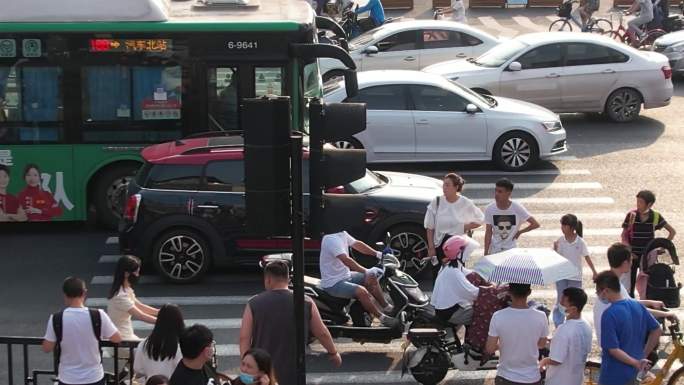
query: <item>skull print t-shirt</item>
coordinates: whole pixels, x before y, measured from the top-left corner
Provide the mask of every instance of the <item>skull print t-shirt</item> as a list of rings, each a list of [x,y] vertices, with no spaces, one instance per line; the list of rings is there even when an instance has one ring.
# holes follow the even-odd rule
[[[489,254],[501,252],[516,247],[516,241],[514,237],[520,226],[530,218],[529,212],[519,203],[512,201],[510,205],[507,209],[501,209],[497,207],[496,202],[493,202],[486,207],[485,212],[485,223],[492,226],[492,236],[490,244]]]

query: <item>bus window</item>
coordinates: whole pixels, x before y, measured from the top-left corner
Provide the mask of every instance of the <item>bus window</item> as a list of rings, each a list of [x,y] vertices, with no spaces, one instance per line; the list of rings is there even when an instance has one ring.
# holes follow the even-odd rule
[[[236,68],[224,67],[217,67],[215,68],[210,68],[208,74],[209,120],[213,130],[224,131],[239,130],[238,117],[238,77]]]
[[[265,95],[272,95],[281,96],[284,94],[283,89],[283,68],[255,67],[255,96],[257,97]]]
[[[62,73],[61,68],[52,66],[29,66],[25,67],[0,67],[0,122],[4,122],[0,131],[0,143],[25,143],[58,142],[62,137],[63,106],[62,101]]]
[[[317,60],[314,62],[306,65],[303,70],[304,92],[304,96],[308,98],[323,98],[323,88]]]
[[[167,67],[159,66],[90,66],[84,68],[82,73],[84,90],[83,109],[83,117],[86,122],[117,121],[180,120],[182,103],[181,96],[181,82],[182,78],[180,66],[171,66]]]

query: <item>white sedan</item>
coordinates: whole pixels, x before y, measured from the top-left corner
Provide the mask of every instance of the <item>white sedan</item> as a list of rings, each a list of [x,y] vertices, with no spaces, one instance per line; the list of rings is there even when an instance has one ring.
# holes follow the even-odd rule
[[[653,52],[639,51],[607,37],[586,33],[553,32],[521,35],[492,49],[476,59],[444,62],[425,68],[425,72],[441,75],[483,93],[517,98],[543,106],[555,112],[604,112],[612,121],[623,122],[633,121],[638,117],[642,104],[646,109],[667,106],[673,94],[672,73],[666,56]]]
[[[325,102],[362,102],[367,104],[367,128],[352,138],[336,143],[338,147],[365,148],[368,162],[487,161],[494,160],[499,168],[512,171],[526,170],[538,160],[566,151],[566,133],[557,115],[546,109],[530,103],[499,97],[483,96],[440,76],[417,71],[389,70],[358,72],[359,94],[355,97],[347,99],[343,81],[333,81],[326,83]]]
[[[452,21],[430,20],[407,20],[390,22],[356,37],[349,42],[350,55],[356,63],[358,70],[397,69],[418,70],[432,64],[459,58],[476,57],[498,44],[500,41],[492,35],[462,23]],[[341,71],[344,67],[342,63],[335,59],[320,59],[319,63],[324,80],[341,75]]]

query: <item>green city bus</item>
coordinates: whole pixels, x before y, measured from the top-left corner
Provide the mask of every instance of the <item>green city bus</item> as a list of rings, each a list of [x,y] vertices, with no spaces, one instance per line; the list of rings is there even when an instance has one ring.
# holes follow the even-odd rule
[[[23,0],[9,5],[0,16],[0,221],[78,221],[93,217],[108,227],[116,227],[127,182],[141,164],[140,150],[147,145],[211,131],[241,131],[239,100],[268,94],[289,96],[292,101],[292,127],[305,131],[307,98],[321,96],[321,79],[315,57],[336,57],[352,68],[352,60],[342,48],[317,43],[317,18],[306,0],[212,0],[175,1],[161,0],[69,0],[62,2]],[[353,81],[353,72],[349,70],[347,80]]]

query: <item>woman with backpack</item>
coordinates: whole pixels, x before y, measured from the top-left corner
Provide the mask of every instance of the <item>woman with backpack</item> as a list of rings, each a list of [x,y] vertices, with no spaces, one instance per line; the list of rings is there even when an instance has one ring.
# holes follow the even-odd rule
[[[439,262],[444,258],[442,246],[447,239],[454,235],[464,235],[481,226],[484,221],[484,214],[471,200],[461,194],[465,181],[462,177],[455,173],[448,173],[443,180],[443,195],[437,197],[431,201],[427,208],[424,221],[427,235],[428,251],[427,259],[431,260],[433,267],[433,276],[435,280],[440,268]]]
[[[139,344],[136,350],[134,364],[134,370],[137,376],[146,379],[156,375],[163,375],[170,378],[178,363],[182,359],[182,355],[179,345],[179,337],[181,332],[185,327],[183,317],[180,310],[176,305],[166,304],[160,308],[155,325],[150,335]]]

